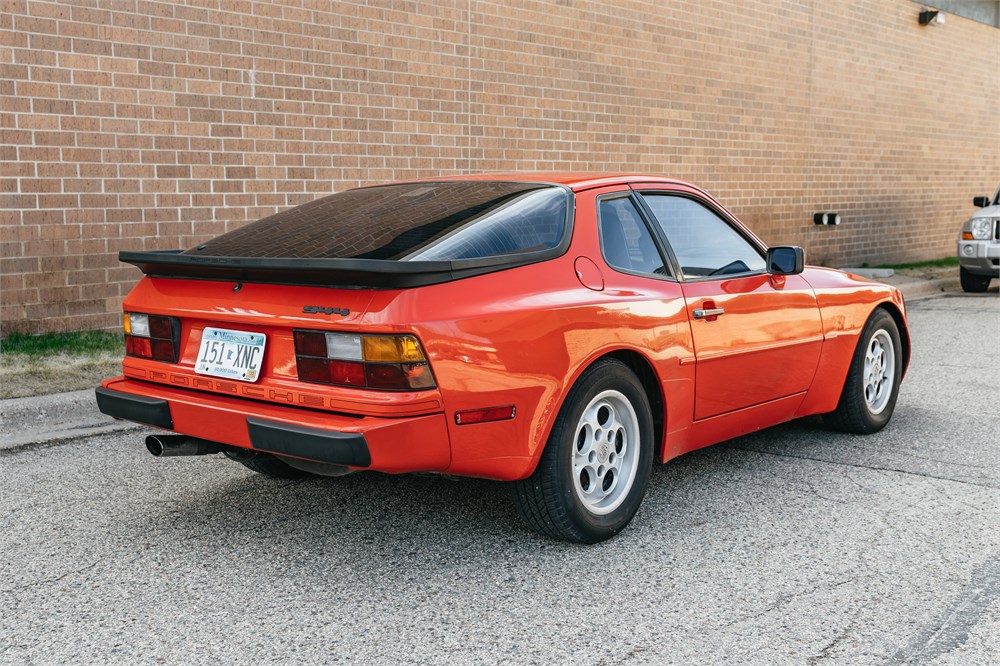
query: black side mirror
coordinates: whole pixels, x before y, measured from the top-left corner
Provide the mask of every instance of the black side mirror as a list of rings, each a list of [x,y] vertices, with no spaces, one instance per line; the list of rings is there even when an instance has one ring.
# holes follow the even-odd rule
[[[776,246],[768,249],[766,257],[767,271],[772,274],[779,275],[786,275],[803,273],[804,267],[804,252],[803,248],[796,246]]]
[[[982,208],[990,206],[990,201],[989,197],[984,196],[980,196],[973,199],[973,205]]]

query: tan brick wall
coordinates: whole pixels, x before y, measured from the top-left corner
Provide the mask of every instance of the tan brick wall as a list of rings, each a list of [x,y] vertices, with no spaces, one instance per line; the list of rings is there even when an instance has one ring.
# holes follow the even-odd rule
[[[509,3],[468,0],[354,2],[211,0],[183,3],[138,0],[4,1],[0,6],[0,159],[2,332],[116,326],[120,302],[138,272],[116,263],[117,250],[184,247],[284,207],[362,183],[466,172],[549,169],[640,171],[677,176],[705,186],[770,241],[804,244],[813,263],[920,260],[951,254],[957,225],[971,212],[970,198],[993,189],[1000,178],[1000,30],[953,16],[944,26],[919,27],[919,5],[907,0],[674,0],[667,2],[557,0]],[[811,214],[834,209],[844,217],[840,228],[814,228]]]

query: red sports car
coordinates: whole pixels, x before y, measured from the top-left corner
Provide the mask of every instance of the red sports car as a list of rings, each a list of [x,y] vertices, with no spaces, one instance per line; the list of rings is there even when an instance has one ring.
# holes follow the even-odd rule
[[[220,453],[266,476],[337,475],[366,469],[392,473],[426,471],[513,481],[515,502],[528,525],[551,537],[583,542],[606,540],[628,525],[643,498],[654,459],[662,463],[691,450],[806,415],[822,413],[831,427],[857,433],[873,433],[889,422],[910,352],[903,301],[897,289],[837,271],[803,265],[803,250],[793,246],[768,247],[704,191],[684,182],[653,176],[555,173],[474,176],[366,187],[338,193],[267,217],[185,251],[120,253],[146,274],[124,301],[125,356],[122,377],[106,380],[96,394],[102,412],[177,433],[149,436],[145,444],[155,456]]]

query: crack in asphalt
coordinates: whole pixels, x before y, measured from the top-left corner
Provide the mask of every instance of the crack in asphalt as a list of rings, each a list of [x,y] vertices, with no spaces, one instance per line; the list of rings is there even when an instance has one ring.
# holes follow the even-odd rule
[[[965,307],[953,306],[946,307],[934,306],[925,306],[919,307],[908,307],[908,310],[913,311],[918,310],[922,312],[944,312],[949,314],[953,314],[957,312],[966,312],[976,314],[981,314],[992,315],[992,312],[984,312],[981,308],[974,306]]]
[[[832,640],[825,645],[816,655],[807,658],[806,663],[811,666],[824,660],[828,657],[830,652],[849,636],[854,627],[854,625],[860,615],[861,611],[859,607],[851,616],[848,620],[846,626],[834,636]]]
[[[958,498],[948,493],[942,488],[936,487],[932,485],[931,489],[939,495],[950,501],[967,507],[979,513],[986,512],[992,509],[980,506],[979,506]]]
[[[961,467],[969,467],[979,469],[988,469],[993,466],[983,465],[968,463],[959,463],[926,456],[922,456],[914,453],[902,450],[896,450],[895,454],[929,462],[937,463],[947,465]]]
[[[994,600],[1000,597],[1000,558],[994,557],[972,571],[969,582],[952,604],[941,615],[939,620],[929,625],[912,639],[908,646],[900,650],[885,663],[893,665],[924,664],[963,645],[968,640],[970,630],[975,626]]]
[[[89,564],[78,569],[68,571],[56,577],[52,578],[37,580],[0,590],[0,593],[8,593],[20,591],[37,586],[50,584],[58,582],[71,575],[77,575],[94,568],[98,564],[105,558],[100,558]]]
[[[812,595],[821,592],[827,592],[856,581],[856,578],[851,578],[826,586],[813,588],[813,589],[781,595],[773,602],[763,609],[753,614],[744,616],[723,624],[717,626],[718,629],[724,630],[745,622],[758,619],[785,606],[790,603],[800,598]]]
[[[834,465],[865,469],[876,471],[891,472],[973,486],[995,490],[1000,489],[1000,486],[957,479],[949,477],[939,476],[896,468],[880,467],[868,465],[815,458],[807,456],[794,455],[786,453],[781,453],[730,445],[729,449],[795,459],[806,460]]]

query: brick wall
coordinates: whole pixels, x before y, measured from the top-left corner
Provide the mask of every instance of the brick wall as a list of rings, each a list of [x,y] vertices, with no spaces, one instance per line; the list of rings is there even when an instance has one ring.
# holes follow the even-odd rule
[[[1,332],[115,327],[121,298],[139,273],[116,262],[117,250],[184,247],[282,208],[362,183],[465,172],[550,169],[646,171],[689,179],[715,194],[768,241],[804,244],[814,263],[917,260],[952,254],[957,225],[971,212],[970,198],[991,191],[1000,179],[1000,88],[1000,30],[955,16],[943,26],[918,26],[919,5],[907,0],[680,0],[666,2],[558,0],[513,3],[466,0],[356,2],[203,0],[181,3],[138,0],[4,1],[0,7],[0,158]],[[838,228],[814,228],[810,214],[823,210],[840,211],[844,223]]]

